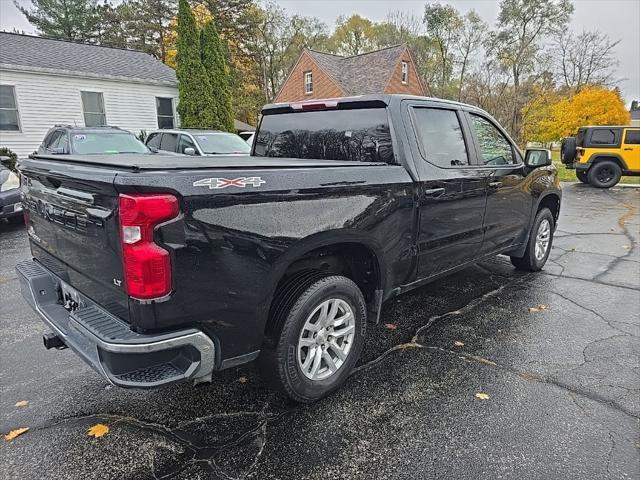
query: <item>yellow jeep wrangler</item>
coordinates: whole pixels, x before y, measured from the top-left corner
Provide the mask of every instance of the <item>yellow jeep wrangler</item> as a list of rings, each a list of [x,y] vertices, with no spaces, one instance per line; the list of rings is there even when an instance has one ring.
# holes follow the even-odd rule
[[[576,177],[582,182],[600,188],[610,188],[618,183],[622,175],[640,176],[640,127],[622,126],[588,126],[579,128],[576,136],[562,139],[561,160],[567,168],[576,170]]]

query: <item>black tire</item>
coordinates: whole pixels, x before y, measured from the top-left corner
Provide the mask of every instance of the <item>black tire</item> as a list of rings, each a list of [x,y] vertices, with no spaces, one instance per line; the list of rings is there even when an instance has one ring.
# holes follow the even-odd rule
[[[609,160],[601,160],[592,165],[589,169],[588,174],[588,180],[589,184],[597,188],[610,188],[614,186],[619,182],[622,175],[622,170],[616,162]]]
[[[8,217],[7,219],[8,223],[16,225],[22,224],[24,223],[24,219],[22,215],[20,215],[18,216]]]
[[[327,395],[339,387],[348,377],[359,357],[364,344],[366,329],[366,305],[362,293],[356,284],[346,277],[334,275],[312,280],[309,286],[297,295],[278,295],[288,305],[284,308],[280,306],[271,312],[282,317],[275,318],[273,323],[280,326],[271,332],[272,340],[264,345],[258,365],[265,377],[271,382],[273,386],[287,394],[293,400],[304,403],[311,403]],[[347,303],[354,314],[354,333],[349,352],[340,367],[326,379],[313,380],[304,374],[298,362],[298,341],[307,320],[322,303],[331,299],[338,299]],[[287,288],[294,291],[295,285],[289,284]]]
[[[588,175],[587,172],[579,170],[576,170],[576,176],[578,180],[582,183],[588,184],[589,183],[588,179]]]
[[[566,165],[570,165],[573,164],[577,156],[577,146],[575,137],[567,137],[562,140],[561,145],[561,162]]]
[[[555,229],[555,223],[554,218],[551,212],[548,208],[542,208],[537,214],[534,220],[530,233],[526,249],[522,258],[514,257],[510,257],[512,263],[516,269],[533,272],[541,270],[544,266],[549,256],[552,247],[553,239],[553,233]],[[543,221],[547,219],[550,229],[549,239],[544,256],[537,258],[535,249],[537,237]]]

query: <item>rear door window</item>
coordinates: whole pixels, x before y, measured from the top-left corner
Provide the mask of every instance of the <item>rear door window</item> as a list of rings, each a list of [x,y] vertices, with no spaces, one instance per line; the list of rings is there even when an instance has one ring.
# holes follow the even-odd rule
[[[469,159],[461,125],[455,110],[413,107],[416,133],[419,140],[422,155],[429,162],[440,167],[451,167],[469,165]]]
[[[592,131],[591,139],[591,143],[595,145],[614,145],[617,143],[616,138],[616,131],[612,129],[596,129]]]
[[[167,133],[163,133],[160,149],[164,151],[177,152],[177,134]]]
[[[264,115],[255,139],[254,155],[264,157],[338,160],[360,162],[379,162],[394,163],[394,156],[388,118],[386,108],[358,108],[360,109],[324,110]]]

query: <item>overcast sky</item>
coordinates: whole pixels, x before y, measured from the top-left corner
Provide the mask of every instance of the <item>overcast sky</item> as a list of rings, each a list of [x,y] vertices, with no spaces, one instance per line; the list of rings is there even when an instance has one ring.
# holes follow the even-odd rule
[[[640,99],[640,0],[573,0],[575,8],[571,23],[571,28],[578,31],[585,29],[590,30],[596,28],[607,34],[614,40],[621,40],[615,52],[620,63],[617,69],[617,76],[620,80],[619,85],[627,103],[634,99]],[[345,15],[358,14],[375,21],[384,20],[389,10],[403,10],[422,17],[425,0],[277,0],[276,2],[292,13],[318,17],[328,25],[333,28],[337,15]],[[499,0],[441,0],[441,3],[449,3],[463,13],[474,8],[491,26],[495,23],[499,7]],[[30,33],[35,33],[33,28],[16,8],[11,0],[0,0],[0,28],[9,31],[15,28]],[[23,4],[30,4],[29,0],[19,0]]]

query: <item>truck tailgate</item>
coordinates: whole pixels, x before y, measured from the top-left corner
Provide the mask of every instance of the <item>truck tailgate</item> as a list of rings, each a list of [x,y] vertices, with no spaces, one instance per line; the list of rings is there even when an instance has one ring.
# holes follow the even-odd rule
[[[21,191],[26,212],[26,224],[33,257],[68,284],[125,321],[129,321],[128,298],[122,286],[123,271],[117,214],[118,195],[113,185],[115,171],[93,165],[83,165],[43,160],[23,160],[21,164],[22,183]]]

